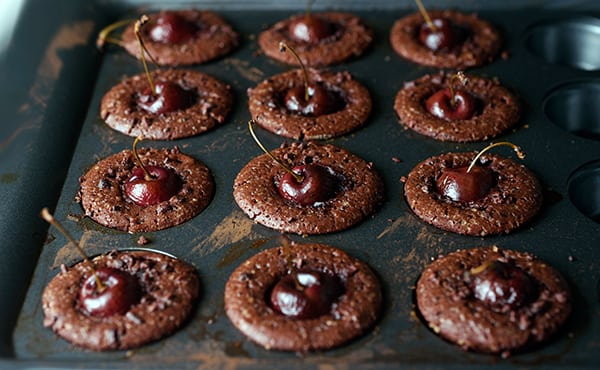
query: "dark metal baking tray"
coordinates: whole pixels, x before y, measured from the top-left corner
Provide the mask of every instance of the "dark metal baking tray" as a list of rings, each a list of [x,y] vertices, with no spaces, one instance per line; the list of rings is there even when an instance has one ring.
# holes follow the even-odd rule
[[[246,340],[229,322],[223,311],[223,288],[231,270],[251,255],[277,244],[280,234],[249,221],[232,200],[232,182],[240,168],[260,151],[249,136],[246,90],[266,77],[290,69],[257,53],[256,36],[264,27],[302,9],[302,3],[265,1],[179,2],[168,7],[204,7],[218,10],[243,35],[240,48],[224,59],[192,68],[209,73],[232,85],[237,102],[226,124],[204,135],[173,142],[142,142],[142,146],[166,147],[175,145],[206,163],[213,171],[217,191],[214,200],[202,214],[178,227],[145,235],[153,242],[146,247],[169,252],[197,266],[204,290],[191,322],[173,336],[133,351],[97,353],[76,349],[42,326],[40,294],[59,264],[80,260],[65,239],[37,217],[42,206],[50,206],[69,231],[81,239],[91,255],[117,248],[135,248],[139,236],[112,231],[81,217],[82,211],[74,199],[78,189],[78,178],[97,160],[130,147],[133,140],[110,129],[99,119],[98,106],[103,93],[125,76],[141,72],[140,63],[115,46],[100,54],[93,46],[98,29],[112,21],[164,6],[161,2],[115,1],[26,1],[13,35],[13,41],[0,60],[1,111],[3,119],[0,134],[0,243],[2,250],[0,265],[0,368],[229,368],[432,368],[594,368],[600,361],[600,268],[600,225],[590,217],[600,208],[598,182],[600,151],[597,96],[600,77],[594,54],[577,48],[598,46],[600,8],[592,1],[565,4],[550,1],[428,2],[434,5],[475,10],[502,29],[509,57],[469,72],[497,78],[518,93],[526,107],[519,127],[499,137],[520,145],[529,153],[524,163],[537,174],[547,192],[543,211],[522,229],[507,235],[482,238],[453,235],[424,224],[410,212],[403,198],[401,177],[423,158],[450,151],[480,150],[484,143],[462,144],[436,142],[401,128],[393,112],[393,98],[404,82],[436,70],[420,67],[400,59],[389,47],[388,32],[394,20],[416,9],[412,3],[398,4],[382,1],[319,1],[315,8],[351,9],[376,30],[376,42],[366,55],[331,69],[348,70],[370,89],[375,104],[367,127],[332,141],[372,162],[385,179],[387,201],[374,217],[349,230],[329,235],[291,238],[295,240],[328,243],[366,261],[382,280],[385,298],[383,316],[372,332],[340,349],[304,355],[266,351]],[[460,248],[492,245],[532,252],[562,272],[574,291],[574,313],[564,329],[545,346],[506,359],[465,352],[435,336],[413,313],[412,286],[432,257]],[[276,148],[284,139],[259,130],[266,147]]]

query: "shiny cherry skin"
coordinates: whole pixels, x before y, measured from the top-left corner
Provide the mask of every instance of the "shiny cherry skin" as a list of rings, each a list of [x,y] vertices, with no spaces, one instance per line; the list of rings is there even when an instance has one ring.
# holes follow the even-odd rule
[[[444,49],[450,49],[461,42],[461,38],[457,30],[450,20],[443,18],[436,18],[431,20],[436,29],[434,29],[426,22],[422,24],[419,30],[419,41],[428,48],[433,51]]]
[[[289,274],[281,278],[272,289],[269,298],[272,308],[276,311],[290,318],[297,319],[310,319],[319,317],[330,312],[332,305],[344,292],[343,285],[338,277],[322,272],[306,270],[300,270]]]
[[[524,271],[515,265],[495,260],[488,262],[483,271],[476,273],[470,275],[470,284],[475,298],[494,308],[499,308],[508,307],[512,309],[519,308],[529,300],[535,294],[535,285],[532,278]]]
[[[115,315],[123,315],[134,305],[140,301],[142,294],[142,289],[137,278],[126,272],[118,269],[107,267],[95,270],[97,275],[104,288],[101,292],[98,290],[96,279],[93,274],[86,279],[81,287],[79,294],[79,299],[81,306],[86,313],[95,317],[107,317]]]
[[[156,95],[152,94],[150,87],[136,97],[138,106],[148,112],[155,114],[160,114],[172,112],[185,109],[192,105],[195,99],[194,94],[189,90],[184,89],[180,85],[173,82],[165,81],[160,81],[155,84]]]
[[[305,99],[306,95],[304,86],[299,86],[289,89],[286,93],[284,100],[285,105],[288,110],[292,112],[307,116],[317,117],[323,115],[334,113],[343,108],[344,104],[343,99],[336,93],[328,89],[324,86],[320,84],[309,84],[308,89],[308,100]]]
[[[339,183],[338,179],[330,169],[316,164],[297,165],[291,170],[304,178],[299,183],[293,175],[287,172],[282,178],[277,188],[279,193],[282,197],[299,205],[304,206],[314,205],[315,203],[324,202],[332,198],[338,190]]]
[[[449,88],[445,88],[436,92],[427,99],[425,104],[426,108],[432,115],[449,121],[458,120],[466,120],[471,118],[475,115],[477,106],[477,99],[467,92],[462,90],[455,90],[454,95],[454,102],[452,98],[452,93]]]
[[[450,168],[444,168],[441,175],[436,181],[436,187],[439,194],[446,196],[455,201],[468,202],[475,201],[484,197],[495,184],[495,179],[492,171],[485,167],[477,166],[473,166],[471,171],[467,172],[468,167]]]
[[[154,24],[149,31],[149,36],[152,41],[168,44],[179,44],[188,40],[194,36],[198,29],[196,25],[175,12],[163,11],[159,15]]]
[[[288,32],[291,38],[300,41],[313,44],[330,37],[334,35],[336,31],[336,27],[330,22],[318,16],[314,15],[309,17],[299,17],[290,23],[288,27]]]
[[[137,167],[133,170],[131,175],[124,185],[126,195],[136,204],[142,207],[146,207],[152,205],[168,200],[180,190],[182,183],[178,175],[173,171],[164,167],[154,166],[146,166],[147,171],[150,173],[152,178],[147,179],[145,173],[142,168]]]

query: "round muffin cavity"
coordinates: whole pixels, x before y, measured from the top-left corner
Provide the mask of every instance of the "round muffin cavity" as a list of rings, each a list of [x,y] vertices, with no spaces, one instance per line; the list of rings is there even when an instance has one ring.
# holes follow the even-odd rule
[[[118,269],[134,276],[139,282],[142,288],[142,299],[124,314],[105,317],[94,317],[87,314],[81,307],[79,300],[79,290],[84,280],[91,275],[91,269],[85,261],[68,268],[63,265],[61,272],[52,279],[43,292],[42,301],[44,316],[44,326],[49,327],[61,337],[78,346],[98,351],[131,349],[162,338],[172,333],[186,321],[199,294],[199,279],[196,269],[184,262],[160,253],[145,251],[128,251],[124,252],[113,252],[95,257],[93,262],[96,269],[107,267]]]
[[[383,199],[383,181],[370,164],[353,154],[341,148],[329,144],[323,145],[312,143],[291,143],[271,151],[273,155],[291,168],[297,165],[313,163],[329,168],[341,180],[340,189],[331,199],[311,205],[301,206],[283,198],[278,191],[277,186],[282,177],[287,173],[282,167],[265,154],[253,159],[241,169],[235,180],[233,194],[238,205],[250,218],[267,227],[277,230],[304,235],[309,234],[322,234],[334,232],[349,228],[375,212]]]
[[[347,255],[344,251],[322,244],[310,243],[304,244],[293,243],[266,250],[252,257],[240,265],[231,275],[225,287],[225,311],[236,328],[255,342],[268,349],[302,352],[327,349],[339,346],[362,335],[373,326],[379,315],[382,298],[378,279],[365,263]],[[320,271],[336,275],[344,283],[345,291],[332,306],[330,312],[314,319],[291,319],[273,310],[267,302],[267,296],[270,290],[280,279],[291,271],[300,268]]]
[[[448,153],[429,158],[416,165],[407,177],[404,187],[404,192],[408,205],[419,218],[440,229],[460,234],[479,236],[508,233],[519,227],[532,218],[540,209],[543,201],[541,185],[533,173],[524,166],[512,160],[497,155],[483,154],[477,164],[489,168],[495,176],[496,183],[485,196],[475,201],[466,202],[454,201],[441,195],[436,189],[436,179],[441,175],[443,168],[455,168],[468,166],[477,153]]]
[[[294,49],[301,59],[303,64],[307,66],[326,66],[340,63],[363,54],[373,41],[373,31],[364,24],[360,18],[350,13],[334,12],[320,12],[318,13],[311,13],[311,17],[318,17],[332,24],[335,30],[332,36],[315,43],[311,43],[299,40],[291,36],[288,29],[291,23],[305,16],[305,14],[300,14],[278,22],[259,35],[258,42],[264,53],[271,58],[292,65],[298,64],[295,58],[289,53],[284,53],[280,51],[279,43],[283,41],[290,47]]]
[[[201,162],[182,153],[176,147],[172,149],[165,149],[143,148],[138,151],[141,161],[147,166],[161,166],[173,171],[180,178],[182,185],[179,191],[169,199],[154,205],[143,207],[136,204],[128,198],[123,188],[124,184],[130,177],[134,168],[139,166],[131,150],[125,150],[99,161],[84,175],[80,179],[80,188],[78,196],[80,202],[86,215],[103,226],[132,233],[154,231],[171,227],[182,223],[192,218],[201,212],[209,203],[213,197],[214,187],[212,176],[208,168]]]
[[[320,71],[313,69],[307,69],[309,82],[320,85],[339,97],[343,102],[343,107],[335,112],[318,116],[307,116],[288,110],[284,103],[284,98],[288,90],[305,85],[304,76],[302,70],[294,70],[276,75],[262,82],[254,88],[248,90],[250,112],[257,123],[265,129],[277,135],[300,140],[317,140],[335,137],[351,132],[364,125],[371,111],[372,104],[370,95],[368,90],[347,72]]]
[[[530,254],[511,250],[503,250],[493,246],[456,251],[438,259],[424,270],[416,285],[416,297],[419,311],[430,327],[435,333],[467,350],[489,353],[500,354],[506,357],[512,352],[523,350],[547,340],[558,330],[568,317],[571,311],[570,292],[568,285],[559,273],[554,269]],[[518,307],[491,308],[489,304],[475,297],[471,281],[485,263],[500,261],[523,273],[531,280],[534,287],[534,293],[529,296],[527,301]]]
[[[141,30],[141,36],[148,51],[159,65],[172,66],[180,66],[204,63],[225,56],[238,46],[239,36],[227,22],[214,12],[203,10],[170,10],[148,15],[149,21]],[[166,13],[173,13],[193,25],[196,30],[191,38],[179,43],[166,43],[153,40],[150,36],[150,31],[160,16]],[[124,30],[122,37],[122,43],[127,52],[139,59],[141,54],[139,44],[134,32],[134,25],[133,23]]]
[[[449,20],[467,34],[465,40],[452,48],[433,51],[421,43],[418,37],[420,27],[425,21],[420,13],[413,13],[396,21],[392,27],[390,34],[390,41],[393,48],[400,56],[415,63],[432,67],[452,69],[463,69],[491,63],[497,56],[501,48],[502,42],[500,34],[489,22],[478,18],[477,14],[467,14],[452,10],[430,10],[429,14],[431,18],[444,18]]]
[[[426,108],[425,101],[438,91],[449,87],[451,74],[440,73],[435,75],[426,75],[414,81],[405,83],[404,87],[397,94],[395,99],[394,108],[401,124],[418,133],[442,141],[465,142],[485,141],[498,135],[517,124],[521,115],[521,104],[518,98],[510,91],[501,85],[497,80],[468,75],[468,81],[466,85],[457,88],[470,94],[477,100],[477,110],[473,117],[463,120],[448,120],[434,116]]]
[[[223,123],[231,108],[233,101],[233,96],[230,90],[230,86],[204,73],[188,70],[156,70],[151,72],[152,79],[155,83],[163,81],[175,83],[193,97],[193,103],[186,108],[158,114],[149,112],[138,105],[136,98],[150,88],[147,77],[144,73],[125,79],[113,87],[102,98],[100,109],[100,114],[108,126],[122,133],[133,137],[142,136],[147,139],[160,140],[173,140],[197,135],[205,132]]]

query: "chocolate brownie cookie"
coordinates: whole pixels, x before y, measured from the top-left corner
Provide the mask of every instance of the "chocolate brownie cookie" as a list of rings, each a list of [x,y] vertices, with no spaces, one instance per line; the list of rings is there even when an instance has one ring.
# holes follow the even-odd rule
[[[438,228],[456,233],[477,236],[508,233],[519,227],[532,218],[542,206],[542,191],[541,186],[535,175],[524,166],[512,160],[497,155],[483,154],[477,164],[492,171],[493,185],[482,198],[472,201],[455,201],[441,194],[437,188],[436,181],[441,175],[443,170],[468,166],[477,153],[448,153],[429,158],[416,165],[407,177],[404,187],[404,192],[408,205],[419,218]]]
[[[162,140],[170,140],[188,137],[203,133],[223,123],[231,108],[233,100],[233,96],[230,90],[230,86],[206,74],[189,70],[156,70],[151,73],[155,85],[162,82],[171,82],[180,87],[188,102],[184,104],[182,109],[176,109],[160,113],[154,113],[142,107],[137,100],[141,94],[152,95],[146,74],[139,74],[124,80],[109,90],[102,99],[99,113],[109,127],[132,137],[142,136],[147,139]]]
[[[304,352],[314,350],[327,349],[341,345],[364,334],[377,321],[382,299],[379,281],[366,264],[348,255],[341,250],[322,244],[300,244],[292,243],[261,252],[241,264],[231,275],[225,287],[225,310],[232,323],[249,338],[267,349]],[[344,291],[331,306],[329,312],[316,318],[308,319],[293,319],[275,311],[267,301],[267,297],[277,282],[297,269],[312,270],[336,276],[341,280]]]
[[[326,66],[343,62],[352,57],[360,56],[371,44],[373,40],[373,31],[364,24],[360,18],[350,13],[334,12],[311,13],[311,17],[327,24],[331,31],[329,35],[315,42],[309,42],[294,36],[290,29],[294,24],[305,19],[305,14],[297,15],[278,22],[260,34],[258,40],[259,45],[266,55],[274,59],[288,64],[297,65],[296,59],[289,53],[281,53],[279,45],[283,40],[288,46],[294,49],[306,66]]]
[[[238,46],[239,36],[226,21],[214,12],[203,10],[170,10],[148,15],[149,19],[148,23],[141,28],[141,36],[148,51],[159,65],[178,66],[204,63],[226,55]],[[130,54],[139,59],[141,54],[139,43],[134,32],[134,25],[133,23],[124,30],[122,37],[122,45]],[[167,32],[173,33],[180,32],[171,39],[164,37]]]
[[[238,205],[250,218],[267,227],[281,231],[302,234],[322,234],[334,232],[349,228],[370,215],[377,209],[383,199],[383,182],[377,172],[372,168],[372,164],[341,148],[329,144],[323,145],[312,143],[292,143],[273,150],[272,155],[291,167],[300,165],[315,164],[327,169],[336,181],[336,190],[328,200],[308,205],[300,205],[279,195],[278,188],[286,172],[282,167],[265,154],[253,159],[240,171],[235,180],[233,194]]]
[[[292,89],[304,86],[304,77],[301,70],[294,70],[276,75],[262,82],[254,88],[248,89],[249,103],[249,108],[253,118],[263,128],[278,135],[296,139],[313,140],[326,139],[342,135],[352,131],[364,125],[371,111],[372,104],[369,92],[364,86],[352,78],[349,72],[336,72],[307,69],[308,77],[311,84],[316,84],[323,87],[336,96],[341,102],[339,110],[332,113],[315,116],[311,115],[305,115],[288,110],[284,101],[285,94]]]
[[[503,250],[495,246],[461,250],[437,259],[424,270],[416,285],[416,299],[420,313],[435,333],[467,350],[506,355],[521,350],[546,340],[559,329],[571,312],[570,291],[566,282],[557,271],[530,254],[511,250]]]
[[[199,161],[182,153],[176,147],[172,149],[162,149],[144,148],[137,151],[144,166],[160,166],[175,172],[181,181],[181,187],[178,192],[169,199],[156,204],[143,207],[133,202],[124,191],[124,185],[132,175],[134,168],[139,166],[131,150],[125,150],[99,161],[84,175],[80,179],[80,189],[78,197],[86,215],[102,225],[111,228],[134,233],[160,230],[180,224],[192,218],[198,214],[208,205],[212,198],[214,190],[214,186],[211,173],[205,165]]]
[[[419,39],[420,26],[426,22],[420,13],[411,14],[396,21],[391,29],[390,40],[393,49],[401,56],[411,61],[422,65],[441,68],[462,69],[483,65],[491,62],[498,56],[502,43],[500,33],[488,22],[479,18],[476,14],[467,14],[452,10],[437,11],[433,10],[428,13],[432,19],[440,18],[449,20],[453,24],[456,31],[461,34],[462,41],[450,48],[445,48],[434,51],[425,46]]]
[[[496,80],[469,75],[467,85],[460,88],[475,98],[476,106],[474,115],[470,118],[466,119],[448,120],[431,114],[425,105],[425,101],[435,93],[449,86],[451,75],[441,73],[433,75],[426,75],[414,81],[405,83],[404,87],[398,93],[395,98],[394,109],[399,118],[401,124],[421,134],[441,141],[470,142],[487,140],[496,136],[517,124],[521,115],[521,105],[519,99],[510,91],[504,87]]]
[[[60,272],[50,282],[43,292],[42,301],[44,316],[44,326],[49,327],[57,334],[75,345],[95,350],[118,350],[134,348],[169,335],[181,326],[189,316],[199,294],[199,278],[195,268],[179,260],[160,253],[145,251],[128,251],[124,252],[113,252],[93,258],[93,262],[96,270],[108,267],[122,271],[133,276],[138,281],[141,288],[141,298],[124,313],[101,317],[90,315],[82,306],[80,295],[81,285],[92,274],[88,263],[80,262],[68,268],[63,265]]]

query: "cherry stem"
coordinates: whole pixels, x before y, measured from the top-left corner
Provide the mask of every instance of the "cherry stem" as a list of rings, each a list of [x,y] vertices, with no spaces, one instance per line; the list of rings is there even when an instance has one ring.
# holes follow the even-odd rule
[[[455,92],[454,85],[455,84],[457,80],[464,86],[468,83],[468,79],[462,71],[458,71],[458,72],[452,75],[449,82],[449,87],[451,95],[451,99],[450,102],[453,108],[456,106]]]
[[[299,183],[305,180],[303,176],[296,173],[282,162],[273,156],[263,145],[259,140],[256,135],[253,128],[254,120],[250,120],[248,123],[249,130],[253,138],[259,147],[274,161],[279,165],[287,172],[291,174],[295,179]]]
[[[476,275],[481,273],[488,269],[491,266],[492,262],[490,261],[485,261],[480,265],[469,270],[469,273],[472,275]]]
[[[118,28],[122,27],[134,21],[134,20],[130,19],[122,20],[111,24],[107,26],[101,30],[96,41],[96,45],[98,49],[102,50],[106,42],[112,43],[117,45],[122,46],[122,40],[116,38],[110,37],[111,33]]]
[[[97,292],[101,293],[106,288],[98,276],[94,264],[88,257],[83,249],[80,245],[72,236],[53,216],[45,206],[41,211],[40,216],[47,222],[58,229],[76,248],[82,256],[84,260],[89,266],[95,278],[96,282]]]
[[[295,289],[299,291],[303,291],[305,289],[299,281],[298,282],[297,270],[291,258],[290,245],[290,240],[286,237],[282,237],[282,247],[285,258],[286,263],[289,273],[292,277],[293,281],[294,281]]]
[[[310,19],[311,15],[311,6],[317,1],[315,0],[311,0],[307,1],[306,13],[305,14],[305,19]]]
[[[525,159],[525,154],[520,147],[516,145],[509,142],[496,142],[498,143],[493,143],[489,145],[478,153],[476,157],[473,159],[466,172],[468,173],[476,163],[482,154],[495,147],[500,146],[510,146],[517,154],[518,158],[522,160]]]
[[[282,41],[279,43],[280,51],[283,52],[289,51],[294,57],[297,61],[300,66],[304,76],[305,96],[305,101],[309,101],[309,82],[308,73],[302,61],[298,55],[293,48],[292,48],[285,43],[285,42]]]
[[[436,31],[438,29],[437,28],[432,21],[428,13],[421,0],[415,0],[420,12],[425,20],[425,21],[432,31]]]
[[[150,181],[154,179],[154,178],[144,165],[137,151],[137,145],[139,141],[143,140],[143,136],[139,136],[137,137],[136,137],[133,143],[132,148],[133,153],[136,160],[143,171],[145,175],[145,179],[146,181]]]
[[[155,60],[144,44],[141,33],[141,27],[146,24],[149,20],[148,16],[144,14],[136,22],[134,26],[134,33],[139,44],[140,48],[140,58],[142,62],[150,87],[152,93],[155,97],[157,94],[151,75],[149,71],[145,57],[145,54],[147,54],[155,65],[158,63]]]

